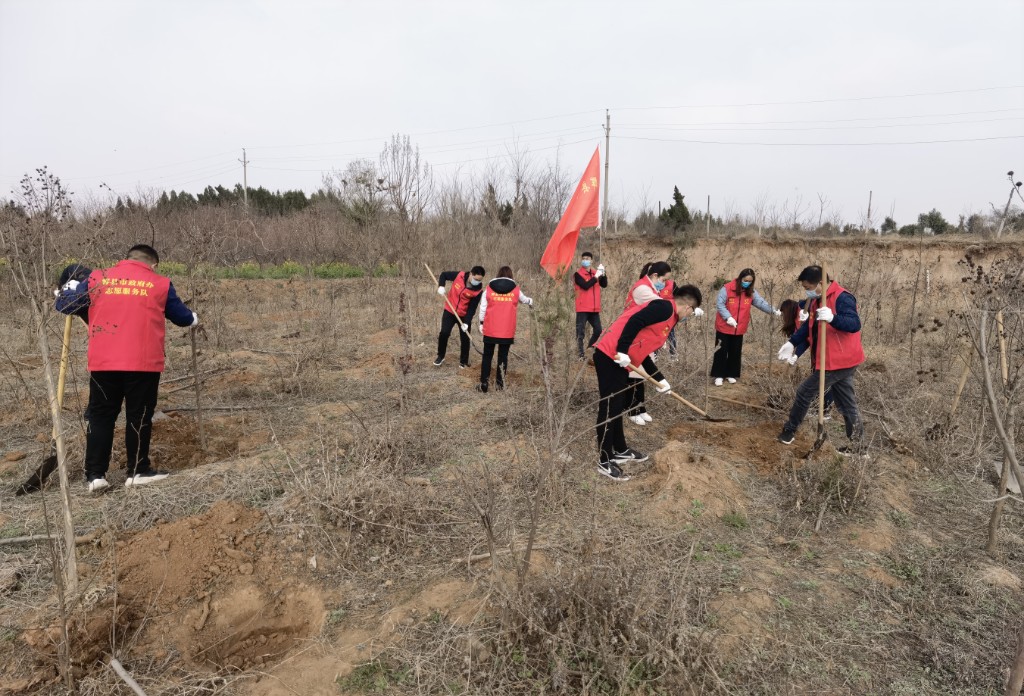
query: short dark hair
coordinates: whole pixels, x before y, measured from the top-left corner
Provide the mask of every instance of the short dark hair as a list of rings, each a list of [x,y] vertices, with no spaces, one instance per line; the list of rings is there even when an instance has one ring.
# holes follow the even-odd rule
[[[799,275],[796,282],[808,282],[817,283],[821,282],[822,276],[822,268],[818,265],[811,265],[804,268]]]
[[[685,285],[678,285],[673,288],[673,297],[689,297],[695,300],[696,307],[700,307],[702,303],[702,294],[699,288],[690,284]]]
[[[134,258],[145,257],[154,264],[159,263],[159,256],[157,251],[151,246],[143,244],[137,244],[128,250],[127,258]]]
[[[581,253],[581,258],[593,258],[593,254],[589,251],[585,251]]]
[[[478,265],[473,267],[472,267],[470,271],[470,275],[478,275],[482,276],[486,274],[484,267]]]
[[[513,279],[513,273],[511,268],[507,266],[503,266],[498,270],[498,277]]]

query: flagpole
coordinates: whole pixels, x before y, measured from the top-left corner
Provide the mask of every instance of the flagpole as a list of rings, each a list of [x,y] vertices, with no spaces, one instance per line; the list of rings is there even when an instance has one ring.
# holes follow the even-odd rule
[[[600,262],[604,263],[603,250],[603,230],[608,218],[608,199],[609,167],[610,129],[610,111],[606,108],[606,122],[605,126],[606,140],[604,181],[604,203],[600,228],[599,229],[599,250]]]

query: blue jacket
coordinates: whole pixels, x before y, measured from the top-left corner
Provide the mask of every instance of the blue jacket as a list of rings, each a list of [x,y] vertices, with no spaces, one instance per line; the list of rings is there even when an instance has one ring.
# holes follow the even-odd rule
[[[843,292],[836,299],[836,309],[831,325],[834,329],[850,333],[861,331],[861,321],[856,309],[856,299],[848,292]],[[810,345],[808,333],[810,322],[805,320],[789,340],[795,348],[796,355],[802,355]]]

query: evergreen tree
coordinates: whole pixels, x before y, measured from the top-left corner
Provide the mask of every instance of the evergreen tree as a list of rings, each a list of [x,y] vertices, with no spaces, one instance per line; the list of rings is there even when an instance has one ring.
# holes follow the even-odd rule
[[[691,224],[692,220],[691,215],[684,202],[684,197],[679,191],[676,185],[673,191],[673,201],[672,205],[662,211],[659,220],[668,227],[677,231],[681,231],[685,229]]]

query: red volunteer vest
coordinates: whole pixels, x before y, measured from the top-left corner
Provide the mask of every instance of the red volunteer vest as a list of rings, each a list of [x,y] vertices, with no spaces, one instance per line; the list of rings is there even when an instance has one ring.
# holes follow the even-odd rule
[[[635,289],[645,284],[653,290],[655,289],[648,276],[645,276],[632,285],[628,293],[625,305],[624,310],[628,310],[636,306],[636,304],[633,299],[633,293]],[[668,287],[667,282],[665,287]]]
[[[162,372],[164,368],[165,310],[170,283],[169,279],[158,274],[142,261],[124,260],[111,268],[94,270],[88,280],[90,297],[89,318],[88,371],[119,371]]]
[[[830,323],[826,325],[826,346],[825,367],[826,371],[849,368],[862,364],[865,359],[860,332],[850,333],[834,329]],[[813,352],[813,369],[818,369],[817,330],[816,310],[819,306],[820,298],[815,298],[808,303],[809,318],[808,323],[810,345]],[[835,313],[837,297],[846,290],[833,281],[826,292],[825,305]]]
[[[520,290],[517,285],[510,293],[502,294],[497,293],[488,285],[486,292],[487,307],[484,322],[483,332],[485,337],[500,339],[514,339],[517,323],[517,313],[519,304]]]
[[[483,290],[483,283],[476,289],[472,288],[468,283],[469,277],[469,272],[462,272],[453,280],[447,296],[447,301],[445,305],[445,311],[450,312],[449,304],[457,309],[459,319],[465,317],[469,309],[469,304],[472,299],[480,294]]]
[[[665,287],[663,289],[659,294],[662,299],[672,300],[675,287],[675,283],[672,279],[666,281]]]
[[[575,292],[575,312],[600,312],[600,295],[601,289],[599,283],[594,283],[592,287],[586,290],[579,287],[574,280],[573,285]],[[579,275],[586,281],[593,279],[595,275],[595,271],[581,267],[578,271]]]
[[[644,327],[637,335],[627,352],[631,359],[633,365],[638,366],[652,353],[664,345],[667,340],[669,334],[678,321],[678,316],[674,313],[669,319]],[[646,305],[637,305],[624,312],[603,332],[595,348],[614,360],[617,353],[616,349],[620,338],[630,318],[642,309]]]
[[[733,280],[724,286],[727,292],[726,308],[737,322],[737,327],[733,328],[716,312],[716,320],[715,325],[716,331],[727,334],[742,335],[746,333],[749,325],[753,296],[748,296],[741,288],[737,288],[737,281]]]

